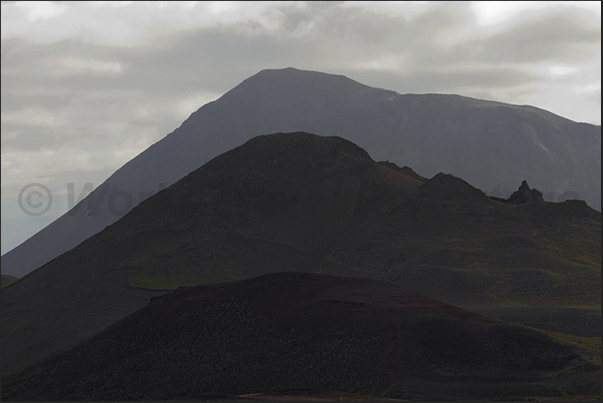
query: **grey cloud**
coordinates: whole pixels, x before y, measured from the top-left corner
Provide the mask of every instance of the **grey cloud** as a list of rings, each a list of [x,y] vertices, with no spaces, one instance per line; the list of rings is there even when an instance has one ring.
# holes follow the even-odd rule
[[[3,124],[1,142],[2,149],[12,148],[15,149],[31,151],[50,150],[63,146],[67,140],[62,132],[36,129],[24,129],[18,126],[12,125],[7,125]]]
[[[407,18],[403,15],[390,15],[331,2],[324,4],[309,3],[305,8],[285,4],[266,10],[277,23],[271,31],[256,21],[169,33],[138,47],[105,46],[73,40],[44,44],[33,44],[17,38],[2,40],[2,112],[13,111],[34,104],[64,118],[83,137],[91,136],[99,141],[111,137],[111,133],[98,134],[103,122],[123,122],[125,130],[156,140],[176,127],[182,120],[174,115],[174,105],[186,97],[202,91],[221,94],[263,68],[295,67],[344,74],[368,84],[404,92],[444,92],[468,88],[477,93],[491,93],[495,99],[497,89],[525,86],[544,80],[523,69],[522,63],[559,57],[576,56],[600,39],[600,31],[581,23],[583,16],[572,12],[561,15],[557,12],[543,16],[541,20],[513,23],[501,33],[494,36],[474,37],[468,41],[446,46],[438,45],[439,40],[450,40],[459,28],[469,26],[479,30],[467,3],[443,2],[424,14],[414,18]],[[63,75],[57,60],[72,56],[93,60],[118,63],[124,68],[120,73],[104,75],[84,70]],[[402,70],[376,71],[361,66],[363,61],[372,61],[391,54],[406,56],[408,63]],[[39,144],[61,146],[60,136],[70,136],[58,130],[41,136]],[[25,147],[26,140],[10,139],[3,146]],[[150,108],[148,116],[136,115],[133,111],[146,103]],[[551,40],[561,33],[565,36],[563,40]]]
[[[422,17],[408,25],[401,17],[384,16],[370,11],[330,6],[322,10],[323,15],[315,13],[314,6],[303,9],[281,6],[280,13],[281,26],[273,33],[254,27],[260,31],[250,36],[245,28],[221,28],[203,29],[170,35],[164,41],[168,45],[152,48],[129,58],[130,69],[128,80],[144,82],[151,86],[164,86],[169,80],[171,87],[182,91],[195,84],[216,91],[224,91],[227,82],[231,85],[232,79],[222,79],[228,76],[244,78],[264,68],[292,66],[322,70],[325,63],[346,66],[349,62],[361,59],[368,60],[377,58],[387,52],[407,52],[418,48],[428,55],[438,53],[437,49],[426,47],[424,43],[417,43],[422,35],[422,42],[428,42],[439,33],[436,29],[446,29],[459,22],[455,19],[462,13],[440,12],[436,16]],[[312,27],[301,37],[296,34],[304,24]],[[145,75],[137,75],[144,67]],[[162,80],[157,80],[161,74],[165,74]],[[418,35],[413,31],[424,30]],[[418,59],[434,59],[427,56]],[[435,29],[421,28],[426,25]]]
[[[517,69],[490,67],[474,67],[473,69],[464,71],[451,69],[414,71],[404,74],[392,72],[356,72],[350,71],[347,75],[361,82],[380,88],[398,88],[400,93],[444,93],[465,88],[475,88],[484,87],[488,89],[484,94],[494,95],[497,89],[513,87],[532,82],[539,81],[537,77]]]
[[[148,82],[132,80],[128,72],[131,55],[127,49],[87,44],[75,40],[41,45],[17,39],[10,39],[2,42],[2,90],[3,134],[11,134],[2,138],[2,147],[35,150],[44,148],[53,149],[64,146],[65,142],[100,142],[97,146],[114,147],[127,140],[122,133],[110,130],[111,125],[120,125],[133,136],[149,137],[149,144],[174,129],[178,123],[172,106],[178,98],[179,87],[169,94],[153,92],[153,82],[162,82],[162,76],[169,76],[169,71],[148,77]],[[124,74],[108,77],[84,71],[73,74],[60,74],[60,66],[51,62],[75,55],[84,59],[91,57],[95,60],[113,60],[125,65]],[[24,108],[35,108],[57,118],[58,124],[43,128],[22,117],[20,122],[4,122],[13,114],[22,114]],[[143,118],[132,113],[140,106],[150,105],[149,113]],[[144,66],[134,66],[140,70],[132,74],[143,76]],[[164,83],[160,87],[166,90],[170,83]],[[49,65],[54,67],[54,71],[49,72]]]
[[[470,58],[492,62],[517,63],[531,63],[543,61],[568,60],[576,61],[591,56],[593,48],[600,46],[601,33],[600,28],[585,25],[583,20],[572,14],[565,14],[561,15],[552,15],[547,18],[538,21],[521,23],[520,25],[510,27],[507,31],[483,40],[468,44],[474,51],[468,50],[462,52]]]
[[[493,37],[473,40],[447,49],[432,44],[437,37],[445,37],[463,24],[476,24],[466,3],[441,4],[430,12],[409,21],[402,16],[389,16],[357,8],[343,7],[337,4],[316,5],[311,2],[305,9],[282,4],[278,9],[280,25],[275,31],[269,31],[259,24],[251,22],[234,26],[224,25],[217,27],[168,34],[153,44],[133,49],[92,45],[69,40],[49,45],[30,45],[26,53],[32,61],[74,54],[104,60],[113,60],[125,66],[122,75],[104,77],[85,74],[76,76],[47,78],[48,82],[60,87],[76,87],[81,91],[91,91],[98,88],[106,88],[143,91],[147,96],[164,97],[178,97],[201,89],[221,93],[261,69],[291,66],[323,70],[325,65],[340,65],[342,70],[354,71],[364,74],[361,68],[349,66],[350,62],[374,60],[391,53],[408,55],[408,71],[399,71],[405,81],[410,77],[427,80],[418,82],[417,87],[423,84],[427,86],[423,91],[434,91],[439,84],[450,88],[449,78],[466,82],[472,74],[461,71],[470,69],[475,62],[492,63],[492,68],[480,66],[475,79],[466,85],[519,85],[534,77],[521,71],[519,67],[501,71],[497,63],[524,62],[527,57],[538,59],[562,50],[566,53],[579,52],[580,48],[568,40],[583,41],[592,39],[592,33],[580,25],[576,18],[559,16],[539,22],[523,24]],[[569,39],[544,47],[539,44],[559,29],[569,33]],[[294,36],[295,31],[305,24],[313,26],[306,36]],[[529,35],[530,39],[517,46],[519,39]],[[512,79],[511,74],[518,74],[520,78]],[[17,64],[22,65],[26,60],[20,59]],[[3,68],[5,48],[3,41]],[[11,68],[9,59],[5,67]]]
[[[285,58],[296,51],[287,44],[281,44],[275,38],[265,35],[254,37],[246,36],[233,30],[219,29],[202,29],[169,36],[170,46],[163,45],[159,49],[149,48],[142,54],[125,56],[131,69],[122,79],[151,90],[167,90],[176,92],[189,91],[195,87],[213,91],[224,92],[232,82],[232,73],[243,72],[238,74],[243,79],[249,76],[249,71],[255,71],[260,64],[264,68],[268,63]]]

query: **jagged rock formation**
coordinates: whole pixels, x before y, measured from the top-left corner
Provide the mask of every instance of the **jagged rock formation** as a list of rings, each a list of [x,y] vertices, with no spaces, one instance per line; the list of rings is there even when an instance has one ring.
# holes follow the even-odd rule
[[[533,202],[544,202],[544,199],[542,193],[536,189],[531,189],[528,184],[527,181],[523,180],[518,190],[516,191],[507,199],[493,198],[506,203],[515,204],[523,204]]]
[[[525,179],[518,190],[512,194],[508,200],[509,203],[516,204],[521,204],[531,202],[544,202],[544,200],[541,192],[536,189],[530,189]]]

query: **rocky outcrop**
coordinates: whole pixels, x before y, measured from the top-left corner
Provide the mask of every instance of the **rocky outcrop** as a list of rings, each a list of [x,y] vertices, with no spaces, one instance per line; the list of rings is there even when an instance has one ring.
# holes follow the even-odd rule
[[[526,180],[524,180],[518,190],[511,195],[506,201],[507,203],[514,204],[523,204],[533,202],[544,202],[543,196],[541,192],[536,189],[531,189],[528,184]]]

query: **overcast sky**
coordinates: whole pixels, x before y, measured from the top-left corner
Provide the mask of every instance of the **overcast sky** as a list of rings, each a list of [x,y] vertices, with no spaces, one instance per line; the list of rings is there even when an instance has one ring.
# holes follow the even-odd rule
[[[2,254],[12,248],[68,210],[67,183],[73,183],[76,199],[87,182],[96,187],[119,167],[170,132],[200,106],[215,99],[261,69],[291,67],[345,75],[362,83],[403,93],[450,93],[517,104],[531,104],[576,121],[601,124],[601,2],[168,2],[41,2],[2,2],[1,21]],[[52,208],[43,216],[31,217],[19,210],[18,193],[30,183],[41,183],[53,193]]]

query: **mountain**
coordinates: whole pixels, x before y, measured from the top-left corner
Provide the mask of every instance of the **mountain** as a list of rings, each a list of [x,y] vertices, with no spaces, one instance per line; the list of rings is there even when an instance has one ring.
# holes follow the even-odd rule
[[[552,203],[536,200],[521,204],[492,199],[459,178],[441,173],[428,180],[406,167],[400,168],[390,162],[376,163],[365,150],[340,137],[326,137],[303,133],[280,133],[253,138],[243,145],[217,157],[168,188],[144,201],[119,221],[3,290],[0,334],[3,372],[44,357],[94,334],[145,305],[150,297],[181,287],[241,280],[272,272],[297,271],[379,279],[420,292],[447,303],[482,305],[522,305],[587,307],[601,310],[601,214],[579,201]]]
[[[265,275],[247,280],[180,289],[168,295],[153,299],[149,304],[88,340],[30,367],[2,378],[2,400],[168,400],[197,399],[209,395],[232,395],[293,390],[330,390],[422,400],[500,398],[541,395],[596,394],[600,392],[600,366],[593,362],[596,351],[576,343],[570,344],[532,329],[495,320],[442,303],[420,294],[376,280],[289,272]]]
[[[240,145],[254,136],[278,132],[306,131],[322,135],[336,135],[352,141],[368,151],[373,158],[411,167],[423,176],[430,177],[442,171],[461,177],[494,196],[505,197],[524,179],[540,190],[548,201],[560,201],[560,197],[586,200],[590,206],[601,210],[601,127],[574,122],[535,107],[513,105],[452,95],[430,94],[401,94],[364,85],[343,76],[287,68],[280,70],[264,70],[244,81],[216,101],[208,103],[192,114],[180,127],[124,165],[72,210],[14,249],[2,256],[2,272],[21,277],[67,251],[114,222],[151,194],[172,184],[218,155]]]

